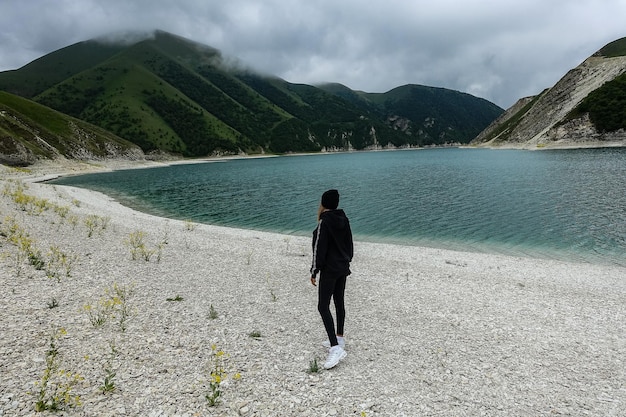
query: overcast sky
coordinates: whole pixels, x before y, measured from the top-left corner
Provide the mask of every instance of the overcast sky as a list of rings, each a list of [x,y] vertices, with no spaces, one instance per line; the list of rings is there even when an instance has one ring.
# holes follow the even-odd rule
[[[16,69],[45,54],[77,42],[119,31],[161,29],[212,46],[258,70],[297,83],[339,82],[352,89],[370,92],[385,92],[395,87],[411,83],[460,90],[491,101],[506,109],[519,98],[536,94],[553,85],[567,72],[609,42],[626,36],[626,0],[270,0],[0,0],[0,71]]]

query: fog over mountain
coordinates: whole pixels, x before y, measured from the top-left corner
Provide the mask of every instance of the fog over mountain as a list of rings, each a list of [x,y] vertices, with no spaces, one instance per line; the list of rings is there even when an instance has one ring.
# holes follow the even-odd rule
[[[333,1],[327,0],[307,1],[193,0],[174,2],[162,0],[142,1],[114,0],[103,2],[92,0],[64,0],[60,2],[41,0],[3,0],[0,4],[0,71],[18,68],[37,58],[67,45],[113,32],[165,30],[214,47],[261,72],[278,76],[294,83],[318,84],[324,82],[339,82],[354,90],[382,93],[400,85],[418,84],[458,90],[486,99],[506,109],[522,97],[534,95],[555,84],[566,71],[577,66],[600,46],[626,35],[622,17],[626,15],[626,0],[584,1],[555,0],[548,2],[537,0],[515,0],[504,2],[487,2],[483,0],[423,2],[404,0],[372,0],[365,5],[357,0]]]
[[[88,40],[67,46],[44,56],[17,70],[0,72],[0,112],[0,128],[6,133],[0,154],[13,163],[29,163],[39,155],[50,158],[50,148],[42,143],[39,132],[50,130],[50,140],[55,142],[53,153],[77,158],[108,157],[127,153],[125,146],[91,146],[81,142],[81,137],[89,137],[90,133],[74,135],[76,121],[55,116],[59,121],[52,124],[38,116],[43,105],[63,114],[106,130],[118,137],[104,139],[110,145],[122,139],[139,146],[143,152],[201,158],[208,155],[337,151],[415,147],[467,143],[503,112],[502,108],[484,99],[454,90],[411,84],[397,87],[386,93],[368,93],[352,90],[338,82],[316,86],[288,82],[278,77],[250,71],[225,59],[219,50],[164,31],[157,31],[147,38],[137,37],[135,43],[113,41],[118,35],[102,40]]]

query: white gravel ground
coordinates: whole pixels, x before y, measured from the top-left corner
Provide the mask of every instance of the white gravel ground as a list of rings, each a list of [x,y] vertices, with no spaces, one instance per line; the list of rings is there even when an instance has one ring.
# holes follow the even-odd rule
[[[310,241],[306,238],[210,226],[160,218],[133,211],[98,193],[80,189],[32,182],[32,178],[69,170],[68,166],[50,165],[29,174],[1,167],[0,206],[0,416],[34,416],[38,391],[44,375],[51,334],[63,328],[56,341],[58,367],[83,377],[72,389],[82,404],[56,414],[66,416],[550,416],[626,416],[626,268],[358,242],[347,288],[346,359],[333,369],[310,373],[312,360],[323,363],[326,353],[321,344],[326,334],[316,308],[316,289],[309,283]],[[59,261],[38,270],[21,255],[27,252],[10,241],[18,229],[28,234],[31,249],[48,265],[53,258],[50,247],[71,258],[69,278]],[[107,323],[94,327],[84,306],[91,305],[93,315],[111,297],[114,284],[130,293],[126,301],[115,305]],[[210,369],[215,360],[211,346],[226,353],[219,358],[226,374],[217,406],[210,407],[205,395],[212,393]],[[20,184],[25,186],[24,194],[47,200],[49,208],[39,213],[28,205],[24,211],[13,199]],[[146,248],[154,251],[148,260],[131,258],[130,236],[143,231]],[[47,385],[46,402],[55,388],[63,388],[69,379],[55,375]],[[107,368],[115,372],[113,391],[102,393]],[[120,311],[124,305],[128,315],[121,330]],[[59,207],[70,208],[63,218]],[[97,223],[90,235],[88,223]],[[46,276],[56,272],[61,280]]]

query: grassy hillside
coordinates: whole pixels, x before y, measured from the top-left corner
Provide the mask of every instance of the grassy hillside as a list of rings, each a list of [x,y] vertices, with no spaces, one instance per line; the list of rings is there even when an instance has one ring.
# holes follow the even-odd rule
[[[622,129],[626,129],[626,73],[605,84],[588,95],[570,114],[567,118],[572,118],[577,117],[584,113],[589,113],[589,116],[594,125],[599,132],[613,132]]]
[[[109,58],[125,48],[121,45],[106,44],[95,41],[85,41],[64,48],[51,53],[30,63],[18,70],[0,73],[0,89],[28,98],[32,98],[38,94],[60,82]]]
[[[454,91],[413,86],[403,87],[383,95],[354,92],[344,86],[318,87],[290,83],[275,77],[262,76],[227,64],[218,50],[158,30],[154,35],[132,43],[115,44],[92,41],[79,43],[45,56],[18,70],[0,73],[0,89],[27,97],[61,112],[97,125],[138,145],[145,151],[159,150],[186,156],[203,156],[216,153],[317,151],[324,148],[343,149],[351,148],[360,149],[379,145],[412,146],[453,142],[467,143],[503,111],[485,100]]]
[[[27,99],[0,91],[0,162],[11,165],[23,165],[31,163],[38,158],[54,158],[61,155],[77,158],[99,158],[137,155],[141,153],[137,146],[106,131],[81,120],[75,119]]]
[[[391,90],[382,94],[364,94],[365,98],[381,107],[387,115],[397,115],[412,121],[413,134],[418,137],[421,144],[439,144],[455,142],[467,143],[477,135],[503,112],[501,108],[485,100],[463,93],[447,89],[416,85],[405,85]]]
[[[598,53],[599,55],[610,58],[620,56],[626,56],[626,37],[619,39],[608,44],[601,49]]]

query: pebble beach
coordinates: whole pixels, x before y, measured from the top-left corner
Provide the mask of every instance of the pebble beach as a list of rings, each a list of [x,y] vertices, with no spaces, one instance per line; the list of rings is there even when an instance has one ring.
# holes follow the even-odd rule
[[[217,416],[625,416],[626,407],[626,268],[621,267],[355,241],[355,254],[346,290],[346,359],[330,371],[321,368],[328,351],[321,345],[326,336],[317,309],[317,294],[309,279],[311,245],[309,238],[213,226],[152,216],[126,207],[98,192],[41,182],[58,175],[157,165],[149,162],[99,163],[42,163],[28,169],[0,168],[0,416],[131,416],[168,417]],[[57,406],[61,410],[37,412],[38,407]]]

